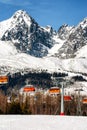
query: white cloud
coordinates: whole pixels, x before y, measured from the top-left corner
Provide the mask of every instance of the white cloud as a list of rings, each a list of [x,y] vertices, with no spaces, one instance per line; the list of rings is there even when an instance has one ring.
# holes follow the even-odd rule
[[[30,2],[27,0],[0,0],[1,3],[8,4],[21,6],[30,5]]]

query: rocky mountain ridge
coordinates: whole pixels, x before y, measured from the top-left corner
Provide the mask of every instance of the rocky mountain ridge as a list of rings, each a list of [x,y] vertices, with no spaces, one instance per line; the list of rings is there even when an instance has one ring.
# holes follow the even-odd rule
[[[40,27],[40,26],[27,12],[23,10],[18,10],[20,11],[15,12],[13,16],[10,19],[0,23],[1,34],[0,39],[3,41],[10,41],[15,45],[17,50],[20,52],[26,53],[36,57],[43,57],[48,55],[49,51],[55,44],[60,46],[57,51],[52,54],[52,56],[56,56],[56,57],[65,59],[69,58],[73,58],[76,57],[76,52],[86,45],[87,41],[87,20],[86,18],[75,27],[76,26],[72,26],[72,27],[66,24],[62,25],[57,32],[51,27],[49,26],[44,27]],[[7,27],[5,26],[4,26],[6,23]],[[60,40],[62,41],[60,44]],[[4,28],[6,27],[6,29]]]
[[[64,33],[61,34],[62,35],[63,34],[65,37],[67,34],[67,39],[65,43],[63,45],[58,51],[58,52],[57,56],[61,58],[66,58],[64,59],[68,58],[72,58],[76,57],[76,52],[82,48],[83,46],[87,45],[87,19],[86,18],[75,27],[70,28],[72,27],[69,28],[69,34],[68,31],[66,31],[63,30]],[[61,31],[59,29],[59,35]],[[67,26],[65,26],[65,29],[66,30]],[[64,28],[63,26],[62,28]],[[65,36],[64,34],[65,33]]]

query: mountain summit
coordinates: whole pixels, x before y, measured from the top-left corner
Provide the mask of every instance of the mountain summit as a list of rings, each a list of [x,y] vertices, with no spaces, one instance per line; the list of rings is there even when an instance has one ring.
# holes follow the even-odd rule
[[[16,47],[19,51],[24,52],[31,55],[38,57],[42,57],[47,55],[48,51],[48,49],[52,47],[55,44],[52,38],[53,34],[52,28],[51,30],[50,28],[50,32],[46,29],[39,26],[37,22],[30,16],[25,12],[27,11],[20,10],[16,12],[11,18],[10,20],[9,18],[9,25],[10,25],[5,31],[1,38],[2,41],[11,41]]]

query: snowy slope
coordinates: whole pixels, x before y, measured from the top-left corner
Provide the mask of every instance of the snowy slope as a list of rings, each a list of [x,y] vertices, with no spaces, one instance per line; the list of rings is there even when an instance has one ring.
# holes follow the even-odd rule
[[[81,58],[77,58],[73,59],[70,59],[62,60],[62,65],[63,63],[62,68],[63,70],[75,72],[79,73],[79,72],[83,73],[87,73],[87,59]]]
[[[49,56],[41,58],[37,58],[24,53],[22,53],[18,52],[15,46],[9,42],[0,42],[0,66],[4,66],[9,67],[12,69],[7,71],[9,71],[12,72],[10,71],[14,72],[14,71],[22,69],[22,70],[26,68],[34,69],[38,70],[39,68],[39,70],[43,69],[44,70],[48,70],[50,72],[62,70],[60,71],[69,71],[76,72],[87,73],[87,60],[85,58],[81,58],[67,59],[63,60],[65,59],[59,59],[55,57],[51,57]],[[56,49],[53,49],[53,52],[55,52],[54,50]],[[86,52],[85,50],[84,52]],[[51,53],[52,55],[52,52]]]
[[[11,42],[8,42],[0,41],[0,56],[1,58],[4,57],[2,58],[6,57],[17,54],[18,53],[16,47],[14,46],[13,45]]]
[[[80,117],[72,116],[51,116],[35,115],[31,116],[33,115],[26,116],[24,115],[20,116],[22,115],[16,115],[12,116],[14,115],[8,116],[10,115],[2,116],[1,114],[0,119],[0,130],[87,130],[87,117],[82,117],[78,116]]]
[[[14,73],[21,70],[28,69],[28,70],[31,69],[32,70],[33,69],[37,71],[42,69],[43,70],[49,70],[47,71],[51,72],[55,71],[55,67],[57,67],[54,62],[47,58],[42,58],[44,59],[38,58],[36,58],[23,53],[19,53],[21,54],[17,54],[13,56],[11,56],[0,58],[0,66],[6,66],[7,68],[7,72]]]
[[[5,32],[11,25],[10,26],[11,20],[12,19],[10,19],[0,22],[0,40],[1,38]]]
[[[86,45],[84,46],[83,46],[80,50],[76,52],[76,58],[87,58],[87,45]]]

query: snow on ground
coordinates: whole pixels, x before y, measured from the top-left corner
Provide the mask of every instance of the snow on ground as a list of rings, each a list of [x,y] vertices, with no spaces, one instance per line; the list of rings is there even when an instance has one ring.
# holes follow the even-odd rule
[[[17,53],[17,51],[13,48],[11,48],[11,46],[10,45],[10,50],[8,52],[8,48],[6,51],[6,49],[2,52],[1,50],[0,55],[0,66],[8,66],[15,69],[20,69],[18,70],[25,68],[27,68],[39,70],[43,69],[44,70],[48,70],[50,72],[59,71],[63,72],[64,71],[68,72],[71,71],[74,73],[82,72],[83,73],[87,73],[87,59],[82,58],[72,59],[61,60],[55,57],[51,57],[37,58],[24,53]],[[15,50],[14,51],[10,51],[11,49]]]
[[[80,49],[80,50],[76,52],[76,58],[80,58],[81,57],[85,58],[86,57],[87,59],[87,45],[86,45],[84,46]]]
[[[55,115],[57,116],[47,115],[27,115],[29,116],[23,115],[0,115],[0,130],[87,130],[87,117],[75,116],[61,116]]]

